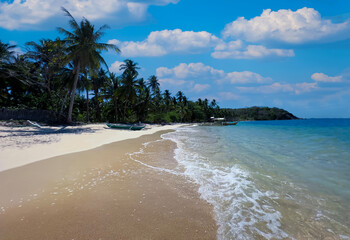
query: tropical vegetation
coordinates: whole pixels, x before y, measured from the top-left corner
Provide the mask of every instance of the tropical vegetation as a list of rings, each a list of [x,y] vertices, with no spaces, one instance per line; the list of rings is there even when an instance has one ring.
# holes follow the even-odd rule
[[[179,122],[197,122],[208,121],[212,116],[237,118],[237,114],[228,109],[220,109],[215,100],[201,99],[194,101],[189,100],[182,91],[173,94],[168,90],[161,91],[158,77],[154,75],[144,79],[139,74],[140,65],[130,59],[126,59],[120,67],[121,75],[111,72],[102,56],[103,51],[111,50],[120,53],[119,48],[115,45],[99,42],[108,26],[104,25],[97,29],[85,17],[78,23],[67,10],[63,8],[64,14],[68,16],[70,29],[58,28],[59,33],[65,38],[43,39],[38,42],[27,42],[27,52],[17,55],[15,51],[16,46],[0,41],[0,108],[29,109],[49,110],[55,113],[58,121],[67,123],[78,122],[145,122],[156,123]]]

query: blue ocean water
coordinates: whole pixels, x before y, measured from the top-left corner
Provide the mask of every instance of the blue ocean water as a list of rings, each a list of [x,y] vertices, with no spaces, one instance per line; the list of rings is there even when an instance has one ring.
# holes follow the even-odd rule
[[[350,119],[309,119],[305,120],[240,122],[237,126],[195,126],[180,128],[177,131],[165,134],[162,137],[176,142],[175,158],[184,169],[184,173],[194,182],[198,184],[201,197],[213,205],[219,228],[218,233],[218,239],[322,239],[328,237],[332,239],[350,239]]]

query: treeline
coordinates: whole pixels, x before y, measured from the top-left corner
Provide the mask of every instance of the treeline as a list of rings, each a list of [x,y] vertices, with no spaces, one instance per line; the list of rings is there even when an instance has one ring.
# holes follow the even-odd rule
[[[69,20],[71,31],[58,27],[59,32],[66,38],[43,39],[38,42],[27,42],[26,47],[26,52],[20,55],[15,53],[16,46],[0,42],[0,108],[17,109],[32,109],[51,110],[57,117],[57,121],[70,123],[74,122],[142,122],[157,123],[180,122],[199,122],[208,121],[212,116],[219,117],[224,117],[228,120],[270,120],[297,119],[294,115],[284,110],[276,108],[258,107],[235,109],[220,109],[215,100],[201,99],[191,101],[180,91],[173,95],[169,90],[161,90],[157,76],[151,76],[145,79],[139,75],[137,63],[127,58],[120,67],[121,75],[110,72],[106,63],[101,55],[103,51],[111,50],[119,53],[120,51],[117,46],[99,42],[107,26],[105,25],[97,29],[85,17],[79,24],[67,10],[63,9]]]
[[[56,113],[58,120],[70,123],[74,121],[85,122],[148,122],[152,123],[175,122],[197,122],[206,121],[212,116],[224,116],[215,100],[199,99],[195,101],[191,101],[180,91],[174,95],[168,90],[161,91],[157,76],[151,76],[146,79],[139,76],[139,65],[128,58],[119,68],[123,72],[119,75],[109,71],[106,63],[101,55],[102,51],[110,50],[119,52],[118,46],[98,42],[107,26],[103,26],[97,30],[86,18],[78,23],[67,10],[63,9],[69,20],[72,32],[58,27],[59,32],[66,38],[43,39],[38,42],[28,42],[26,52],[17,56],[14,51],[16,46],[0,42],[0,107],[23,109],[39,109],[50,110]]]
[[[235,109],[222,109],[222,111],[227,120],[233,121],[252,120],[289,120],[298,119],[298,118],[289,112],[283,109],[277,108],[262,107],[258,107],[254,106],[256,107],[245,108]]]

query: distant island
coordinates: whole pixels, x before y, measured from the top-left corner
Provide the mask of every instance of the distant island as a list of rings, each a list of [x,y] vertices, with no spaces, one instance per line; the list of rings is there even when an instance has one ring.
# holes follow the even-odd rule
[[[261,107],[253,106],[255,107],[244,108],[234,109],[226,108],[222,109],[224,113],[226,120],[233,121],[254,120],[287,120],[300,119],[294,115],[286,110],[274,107],[274,108],[265,107]]]

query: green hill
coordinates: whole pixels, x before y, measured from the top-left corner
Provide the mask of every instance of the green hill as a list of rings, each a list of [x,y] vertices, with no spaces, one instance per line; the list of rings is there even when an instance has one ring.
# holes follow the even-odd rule
[[[283,109],[277,108],[262,107],[258,107],[254,106],[254,107],[245,108],[233,109],[226,108],[222,109],[224,113],[225,117],[228,121],[247,120],[286,120],[299,119],[291,113]]]

